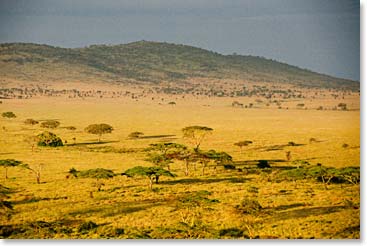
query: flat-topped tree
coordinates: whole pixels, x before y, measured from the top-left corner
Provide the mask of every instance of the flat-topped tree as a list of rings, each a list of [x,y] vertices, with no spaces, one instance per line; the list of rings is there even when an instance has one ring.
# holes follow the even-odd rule
[[[180,161],[184,161],[185,169],[185,176],[188,176],[189,174],[189,167],[190,163],[194,162],[197,160],[197,156],[195,151],[188,149],[185,145],[184,148],[180,149],[177,149],[177,151],[171,152],[167,154],[168,157],[172,159],[175,159]]]
[[[232,163],[232,158],[228,153],[224,152],[218,152],[214,150],[211,150],[207,151],[200,151],[196,152],[196,157],[197,161],[201,163],[202,167],[202,175],[204,175],[205,169],[207,166],[211,161],[215,163],[217,165],[223,165],[227,164]]]
[[[167,167],[169,171],[170,169],[169,164],[172,163],[172,157],[170,157],[169,153],[175,153],[184,149],[186,149],[186,146],[180,144],[174,143],[157,143],[149,145],[151,146],[147,149],[151,152],[148,153],[148,157],[146,160],[151,162],[155,165],[159,166],[163,168]]]
[[[213,129],[205,126],[189,126],[182,129],[183,133],[183,137],[188,139],[194,146],[194,150],[197,151],[199,151],[199,147],[205,137],[213,131]]]
[[[99,142],[101,142],[101,136],[104,134],[110,133],[114,130],[113,127],[107,124],[103,123],[99,124],[92,124],[85,128],[85,130],[87,133],[94,134],[99,136],[98,141]]]
[[[150,167],[136,166],[125,171],[122,175],[125,175],[129,177],[140,176],[144,176],[148,178],[149,180],[149,187],[152,191],[153,182],[154,178],[157,184],[159,181],[159,177],[161,176],[176,177],[176,175],[160,167]]]
[[[21,167],[25,168],[29,166],[26,164],[24,164],[20,161],[13,159],[2,159],[4,160],[0,160],[0,167],[3,167],[5,170],[5,179],[8,179],[8,168],[11,167]]]
[[[111,170],[102,168],[91,169],[79,171],[74,168],[71,168],[69,171],[70,174],[77,178],[92,178],[97,180],[96,185],[98,191],[101,191],[102,186],[104,186],[104,183],[99,180],[102,179],[110,179],[117,175]],[[93,197],[93,192],[90,192],[91,197]]]
[[[239,147],[241,152],[242,152],[242,148],[247,146],[253,143],[253,142],[249,140],[244,140],[246,141],[241,141],[234,143],[234,145]]]

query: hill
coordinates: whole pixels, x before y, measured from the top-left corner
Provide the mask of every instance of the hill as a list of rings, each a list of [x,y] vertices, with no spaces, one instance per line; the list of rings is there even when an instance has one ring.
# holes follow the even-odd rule
[[[357,81],[342,79],[318,73],[261,57],[236,55],[225,55],[190,46],[156,42],[141,41],[118,45],[94,45],[83,48],[64,48],[28,43],[12,43],[0,44],[0,75],[5,82],[8,78],[23,81],[80,81],[133,82],[156,83],[164,81],[171,82],[185,82],[191,78],[197,78],[236,79],[251,82],[285,83],[307,87],[342,88],[358,90],[360,85]]]

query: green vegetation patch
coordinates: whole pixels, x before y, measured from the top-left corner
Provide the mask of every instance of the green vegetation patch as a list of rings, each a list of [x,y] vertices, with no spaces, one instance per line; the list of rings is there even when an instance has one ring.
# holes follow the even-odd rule
[[[72,168],[69,170],[69,174],[70,173],[76,177],[85,178],[86,178],[107,179],[112,178],[117,175],[111,170],[102,168],[91,169],[82,171],[78,171],[74,168]]]
[[[46,131],[42,133],[38,135],[37,134],[38,141],[37,145],[40,146],[56,147],[63,146],[63,143],[60,137],[59,137],[55,134],[51,132]]]

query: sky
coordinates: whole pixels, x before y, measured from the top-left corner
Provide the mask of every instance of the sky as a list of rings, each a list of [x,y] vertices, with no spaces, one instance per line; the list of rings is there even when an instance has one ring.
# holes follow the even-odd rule
[[[333,76],[360,81],[360,2],[355,0],[102,0],[0,0],[0,43],[19,42],[46,44],[62,47],[83,47],[93,44],[120,44],[142,40],[164,42],[190,45],[225,54],[233,54],[261,56]]]

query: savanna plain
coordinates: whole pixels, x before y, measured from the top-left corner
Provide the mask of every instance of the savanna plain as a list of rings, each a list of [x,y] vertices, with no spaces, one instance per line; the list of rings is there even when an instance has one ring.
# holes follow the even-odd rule
[[[136,100],[129,98],[85,98],[43,97],[27,99],[2,99],[1,112],[14,112],[16,118],[0,117],[0,158],[3,162],[1,177],[2,201],[0,224],[0,238],[114,238],[231,239],[326,239],[351,238],[356,239],[360,237],[360,191],[359,178],[360,156],[360,128],[359,93],[350,93],[343,96],[343,101],[348,105],[348,109],[340,110],[341,96],[335,98],[325,89],[325,96],[302,100],[288,100],[280,107],[247,97],[193,97],[155,99],[147,98]],[[62,146],[55,147],[39,146],[33,138],[45,131],[52,132],[62,140]],[[88,133],[85,129],[88,125],[104,123],[113,127],[112,132],[98,135]],[[52,128],[42,128],[40,123],[52,120],[59,122],[59,126]],[[201,126],[207,128],[192,128],[194,134],[189,134],[182,129],[192,126]],[[15,160],[22,163],[16,166],[6,165],[4,160]],[[34,119],[38,124],[24,123],[28,119]],[[153,174],[146,167],[156,167]],[[315,109],[322,104],[324,109]]]

